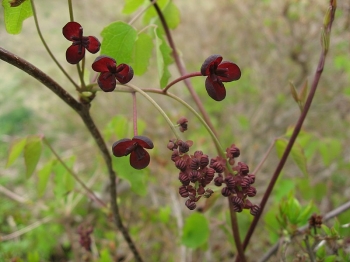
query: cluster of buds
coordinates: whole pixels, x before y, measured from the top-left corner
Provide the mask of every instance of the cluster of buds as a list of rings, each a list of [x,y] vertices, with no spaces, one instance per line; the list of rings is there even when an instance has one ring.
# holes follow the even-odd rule
[[[193,145],[193,141],[186,141],[171,139],[167,146],[173,152],[171,158],[175,165],[179,170],[179,179],[182,184],[179,189],[179,193],[183,198],[187,198],[185,205],[191,210],[196,209],[196,202],[202,197],[208,198],[213,194],[213,190],[206,187],[214,180],[215,186],[221,186],[225,184],[221,191],[222,195],[230,198],[234,211],[240,212],[244,209],[250,209],[250,213],[254,216],[258,214],[260,210],[259,206],[252,204],[247,198],[256,196],[256,188],[251,185],[255,182],[255,174],[249,174],[249,166],[242,162],[238,162],[235,166],[235,158],[239,157],[240,151],[234,144],[227,148],[226,153],[226,159],[218,156],[209,160],[209,157],[201,151],[195,151],[193,155],[188,154],[189,148]],[[224,177],[227,162],[232,168],[233,174],[230,173]]]
[[[91,244],[92,242],[90,234],[93,232],[93,227],[91,226],[84,226],[82,225],[78,227],[77,232],[78,233],[80,237],[79,242],[80,244],[85,250],[90,251],[91,251]]]
[[[222,184],[225,184],[221,191],[222,195],[230,198],[234,211],[240,212],[244,209],[250,209],[250,213],[255,216],[259,213],[260,209],[259,205],[254,205],[246,198],[250,197],[254,197],[257,193],[256,188],[251,185],[255,182],[255,174],[249,174],[249,169],[248,165],[242,162],[238,162],[235,166],[235,159],[240,155],[240,151],[233,143],[226,151],[227,160],[219,157],[215,158],[211,160],[210,167],[214,168],[219,174],[214,180],[215,186],[222,186]],[[234,174],[228,174],[225,178],[222,174],[222,168],[227,161],[231,165],[233,170]]]
[[[182,185],[179,189],[179,193],[183,198],[187,198],[185,205],[191,210],[196,209],[196,202],[202,197],[209,198],[213,192],[210,188],[205,187],[214,179],[215,171],[212,167],[208,167],[209,161],[209,157],[201,151],[196,151],[193,155],[189,155],[188,152],[193,143],[192,141],[186,141],[178,140],[174,139],[170,140],[167,147],[173,151],[171,158],[175,165],[179,170],[179,179]]]

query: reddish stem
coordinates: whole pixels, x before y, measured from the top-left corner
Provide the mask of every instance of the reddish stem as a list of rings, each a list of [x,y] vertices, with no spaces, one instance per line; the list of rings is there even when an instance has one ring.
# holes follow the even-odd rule
[[[138,135],[137,124],[137,106],[136,93],[134,92],[132,93],[133,101],[133,124],[134,136],[137,136]]]
[[[204,76],[199,72],[193,72],[195,73],[190,73],[182,76],[176,79],[167,85],[163,90],[164,94],[165,93],[170,89],[170,87],[183,80],[193,77],[200,76]]]

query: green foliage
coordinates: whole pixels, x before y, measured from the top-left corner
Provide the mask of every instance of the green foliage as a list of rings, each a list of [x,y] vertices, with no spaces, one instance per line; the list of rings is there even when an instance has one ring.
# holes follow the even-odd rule
[[[306,157],[305,156],[302,148],[299,144],[295,143],[294,144],[291,151],[291,156],[294,161],[305,176],[308,176],[307,165]],[[287,139],[279,138],[276,142],[276,148],[278,156],[281,158],[287,146],[288,142],[288,140]]]
[[[19,156],[22,152],[26,144],[26,142],[27,138],[26,137],[17,140],[13,142],[10,149],[9,150],[7,162],[6,167],[7,167],[11,166],[14,162]]]
[[[162,35],[161,30],[157,29],[155,30],[156,44],[156,54],[157,62],[158,74],[160,78],[160,84],[161,88],[167,87],[166,86],[171,75],[168,69],[168,67],[173,61],[173,59],[171,55],[172,50],[171,49],[167,44],[163,34]]]
[[[149,61],[152,55],[153,44],[153,40],[152,39],[148,34],[144,33],[140,33],[135,43],[132,66],[135,74],[136,75],[142,75],[146,72],[148,67]]]
[[[183,229],[181,241],[182,244],[190,248],[197,248],[203,245],[207,242],[209,235],[209,224],[207,220],[203,214],[197,213],[192,213],[186,220]]]
[[[52,161],[52,160],[48,162],[38,171],[38,179],[37,192],[39,197],[42,197],[46,190],[49,178],[52,171],[52,168],[55,163],[55,161]]]
[[[144,0],[125,0],[125,4],[123,9],[122,12],[122,13],[126,14],[130,14],[136,11],[144,2]]]
[[[112,57],[116,60],[118,64],[124,63],[128,64],[132,62],[133,52],[134,47],[137,36],[137,32],[135,28],[126,23],[121,21],[111,23],[102,30],[101,34],[103,38],[101,45],[101,54],[106,55]]]
[[[9,1],[10,0],[3,0],[2,3],[4,9],[4,13],[5,25],[6,29],[9,34],[18,34],[21,32],[22,28],[22,24],[24,20],[32,16],[32,10],[31,1],[29,0],[24,1],[23,3],[16,7],[11,7]]]
[[[293,235],[295,230],[300,226],[306,225],[309,218],[314,210],[313,202],[311,201],[308,205],[304,206],[300,205],[299,201],[295,198],[291,192],[286,198],[282,199],[279,205],[279,213],[277,219],[281,227],[289,232],[289,234]]]
[[[120,178],[124,179],[129,182],[131,186],[131,190],[135,193],[141,196],[145,196],[147,193],[147,184],[149,172],[147,168],[140,170],[136,170],[132,167],[130,165],[129,160],[129,156],[124,157],[114,158],[113,159],[113,166],[117,172],[119,177]]]
[[[26,138],[26,143],[24,147],[24,151],[23,151],[26,168],[26,178],[30,178],[34,171],[40,158],[42,149],[42,137],[40,136],[30,136]]]
[[[55,164],[50,168],[52,168],[52,172],[54,175],[54,180],[55,184],[54,188],[54,192],[57,198],[59,199],[74,189],[75,184],[75,180],[68,170],[58,161],[55,161]],[[76,160],[76,156],[72,156],[64,161],[68,168],[72,169]]]

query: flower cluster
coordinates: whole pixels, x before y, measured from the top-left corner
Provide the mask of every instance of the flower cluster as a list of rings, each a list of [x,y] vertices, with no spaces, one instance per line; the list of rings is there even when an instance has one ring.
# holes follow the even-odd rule
[[[111,57],[105,56],[98,56],[92,65],[92,69],[97,72],[101,73],[98,78],[98,84],[101,89],[106,92],[110,92],[114,90],[116,86],[116,79],[122,84],[128,83],[133,77],[134,73],[132,67],[126,64],[121,64],[117,66],[116,60]],[[83,36],[83,27],[79,23],[75,22],[69,22],[63,27],[62,32],[66,39],[72,42],[72,45],[67,49],[66,54],[66,61],[72,64],[77,64],[84,58],[85,54],[85,49],[94,54],[98,52],[100,49],[101,44],[97,38],[93,36]]]
[[[190,210],[196,209],[196,203],[202,196],[207,198],[210,197],[213,192],[210,188],[205,187],[213,180],[215,171],[212,167],[208,167],[209,161],[209,157],[201,151],[197,151],[192,155],[188,155],[189,148],[193,145],[192,141],[186,141],[178,140],[174,139],[170,140],[167,147],[173,151],[171,159],[175,164],[176,167],[180,170],[179,175],[179,179],[182,185],[179,189],[179,194],[184,198],[188,198],[185,204]]]
[[[250,197],[254,197],[257,193],[256,188],[251,185],[255,182],[255,174],[249,174],[249,169],[248,165],[242,162],[238,162],[235,166],[235,159],[240,155],[240,151],[233,143],[226,151],[227,160],[232,167],[232,169],[235,174],[236,175],[230,174],[225,177],[224,178],[221,171],[223,167],[223,165],[227,161],[219,157],[212,159],[210,163],[210,167],[214,168],[219,174],[214,180],[215,186],[222,186],[222,184],[225,184],[221,191],[222,195],[230,198],[234,211],[240,212],[244,209],[250,209],[250,213],[254,216],[258,214],[260,210],[259,206],[253,204],[246,198]]]
[[[258,214],[260,210],[259,206],[252,204],[247,198],[256,196],[256,189],[252,185],[255,181],[255,175],[249,173],[249,168],[244,162],[239,162],[235,166],[235,159],[240,155],[240,151],[234,144],[227,148],[226,153],[227,159],[218,156],[209,160],[209,157],[201,151],[195,151],[193,155],[188,154],[189,148],[193,145],[192,141],[185,141],[173,139],[167,145],[168,149],[172,150],[171,160],[175,163],[176,168],[179,169],[179,179],[182,184],[179,189],[179,193],[183,198],[187,198],[185,205],[191,210],[196,209],[196,203],[202,196],[208,198],[213,194],[213,190],[206,187],[214,180],[215,186],[227,185],[221,189],[222,195],[230,198],[234,211],[240,212],[244,209],[250,209],[250,213],[254,216]],[[228,174],[225,178],[223,174],[225,172],[227,161],[232,167],[234,174]]]

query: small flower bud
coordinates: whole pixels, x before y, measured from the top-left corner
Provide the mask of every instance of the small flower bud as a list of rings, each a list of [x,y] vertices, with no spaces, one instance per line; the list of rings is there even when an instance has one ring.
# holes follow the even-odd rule
[[[205,191],[204,187],[200,186],[199,186],[197,190],[197,192],[199,195],[203,195],[205,192]]]
[[[234,177],[232,175],[228,175],[224,180],[227,186],[227,187],[232,188],[234,188],[236,184],[235,181]]]
[[[187,198],[189,195],[189,193],[185,186],[181,186],[179,189],[179,194],[182,196],[180,197]]]
[[[249,186],[251,187],[247,188],[246,194],[248,195],[246,196],[253,197],[255,196],[257,192],[255,187]]]
[[[193,158],[191,159],[190,168],[193,170],[197,170],[199,168],[200,164],[200,163],[199,159],[195,158]]]
[[[185,202],[185,205],[189,208],[187,209],[194,210],[196,207],[196,203],[193,201],[189,199]]]
[[[203,155],[202,157],[201,155],[200,162],[200,168],[202,169],[206,167],[209,163],[209,157],[207,155]]]
[[[184,170],[186,169],[187,165],[186,161],[183,159],[182,158],[178,159],[175,163],[175,166],[179,169],[183,171]]]
[[[193,169],[190,173],[189,177],[191,182],[194,183],[197,181],[198,181],[199,175],[198,171],[194,170]]]
[[[221,191],[221,194],[225,197],[227,197],[231,195],[231,192],[229,188],[227,187],[223,187]]]
[[[183,132],[187,130],[188,126],[188,121],[185,117],[181,117],[177,122],[177,125],[178,123],[180,127],[179,128],[180,131]]]
[[[222,175],[217,176],[214,180],[214,184],[217,186],[221,186],[223,182],[223,178]]]
[[[234,204],[236,204],[242,206],[243,202],[243,199],[237,196],[235,196],[231,198],[231,202]]]
[[[249,169],[248,165],[242,162],[238,162],[238,165],[240,169],[240,173],[243,175],[247,175],[249,173]]]
[[[241,180],[240,185],[242,188],[246,188],[250,186],[250,181],[249,177],[245,177]]]
[[[248,175],[249,179],[249,183],[251,184],[254,184],[255,180],[255,175],[254,174],[250,174]]]
[[[229,148],[226,149],[226,154],[227,158],[231,159],[239,157],[240,153],[239,147],[238,149],[233,143]]]
[[[254,216],[258,215],[260,211],[260,207],[257,205],[253,205],[250,209],[250,214]]]
[[[188,186],[190,182],[190,178],[189,177],[186,173],[180,172],[179,175],[179,179],[182,184],[186,186],[187,184]]]

